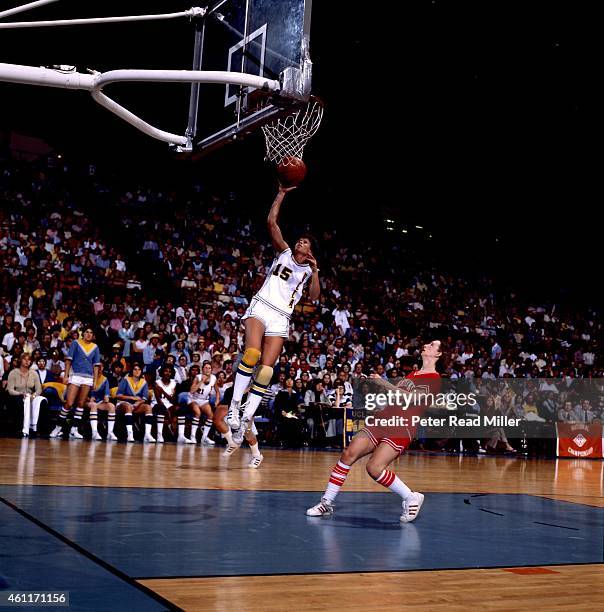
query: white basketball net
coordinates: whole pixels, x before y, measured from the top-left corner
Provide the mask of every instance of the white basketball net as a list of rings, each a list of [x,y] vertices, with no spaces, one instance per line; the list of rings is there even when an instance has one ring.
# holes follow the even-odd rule
[[[278,119],[261,127],[265,137],[266,149],[265,159],[280,164],[285,158],[290,157],[302,159],[303,151],[306,145],[319,128],[323,114],[323,105],[314,99],[308,105],[283,118]]]

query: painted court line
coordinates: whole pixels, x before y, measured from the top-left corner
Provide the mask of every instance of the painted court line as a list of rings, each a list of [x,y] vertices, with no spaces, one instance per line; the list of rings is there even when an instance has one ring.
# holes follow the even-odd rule
[[[79,553],[135,588],[143,592],[148,596],[165,606],[170,610],[182,610],[150,589],[139,583],[134,579],[119,570],[98,557],[36,518],[24,510],[2,497],[0,497],[0,502],[18,514],[34,524]]]

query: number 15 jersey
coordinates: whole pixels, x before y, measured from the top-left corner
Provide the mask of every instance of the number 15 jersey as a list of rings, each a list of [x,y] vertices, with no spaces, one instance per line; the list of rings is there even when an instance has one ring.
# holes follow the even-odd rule
[[[311,270],[309,264],[298,264],[294,258],[291,249],[287,248],[276,257],[262,286],[254,298],[281,313],[289,317],[302,295],[303,289],[305,284],[311,276]]]

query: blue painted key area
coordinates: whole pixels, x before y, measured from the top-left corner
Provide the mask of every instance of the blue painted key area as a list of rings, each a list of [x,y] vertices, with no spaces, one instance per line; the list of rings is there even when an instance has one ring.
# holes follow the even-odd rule
[[[224,576],[274,574],[414,570],[584,563],[604,562],[604,509],[541,498],[528,495],[428,493],[418,521],[410,524],[399,524],[400,504],[397,496],[387,493],[341,493],[333,517],[306,518],[304,510],[318,501],[317,492],[240,491],[38,486],[0,486],[1,496],[129,577]],[[92,594],[106,580],[120,581],[2,504],[0,577],[12,587],[58,588],[77,573],[77,582]],[[119,589],[114,587],[105,591],[118,598]]]

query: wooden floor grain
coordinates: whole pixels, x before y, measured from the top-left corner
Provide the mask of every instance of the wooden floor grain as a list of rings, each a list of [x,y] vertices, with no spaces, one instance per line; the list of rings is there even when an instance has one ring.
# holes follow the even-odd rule
[[[330,470],[338,458],[338,452],[263,449],[264,462],[259,470],[248,470],[249,450],[244,448],[228,460],[221,456],[221,449],[193,446],[125,444],[81,441],[0,439],[0,483],[114,487],[135,487],[320,491],[324,490]],[[604,462],[595,460],[527,460],[507,457],[430,455],[418,453],[402,457],[393,464],[393,469],[415,490],[431,492],[524,493],[604,507]],[[387,492],[366,475],[364,466],[367,460],[361,460],[351,471],[345,486],[346,491]]]
[[[500,569],[496,569],[335,574],[191,579],[145,580],[143,584],[189,612],[234,609],[244,609],[250,612],[310,611],[314,610],[379,611],[422,610],[440,612],[463,612],[474,609],[498,612],[517,612],[543,609],[549,612],[586,611],[604,610],[604,565],[558,566],[550,568],[554,573],[520,575]]]

